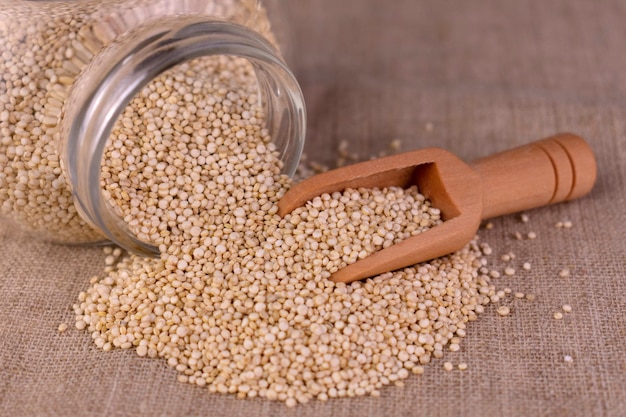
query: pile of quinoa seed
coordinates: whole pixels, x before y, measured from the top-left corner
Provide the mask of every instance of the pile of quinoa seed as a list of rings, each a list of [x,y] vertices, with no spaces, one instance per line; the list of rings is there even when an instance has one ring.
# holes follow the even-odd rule
[[[80,303],[75,306],[78,328],[88,328],[96,345],[106,351],[115,348],[134,349],[139,356],[160,357],[179,372],[180,381],[208,387],[209,392],[231,393],[243,398],[259,396],[294,404],[312,399],[379,394],[384,385],[400,382],[412,373],[420,374],[432,358],[442,358],[446,350],[457,350],[466,332],[467,322],[474,320],[495,293],[487,278],[475,272],[482,265],[480,252],[474,243],[459,252],[428,263],[352,284],[336,284],[319,276],[309,280],[288,274],[280,279],[282,268],[275,273],[259,270],[253,274],[216,272],[186,279],[189,274],[162,260],[142,259],[134,256],[124,257],[104,278],[94,278],[89,289],[79,295]]]
[[[116,348],[133,349],[140,357],[161,358],[179,372],[178,380],[205,387],[208,391],[283,401],[290,406],[316,399],[380,394],[381,387],[393,383],[400,386],[411,373],[422,373],[424,364],[458,349],[469,321],[475,320],[487,304],[500,298],[488,276],[482,247],[475,241],[457,253],[433,261],[351,284],[335,283],[328,279],[331,273],[370,254],[440,224],[440,212],[415,188],[360,189],[322,195],[281,219],[277,214],[277,202],[292,182],[282,174],[280,160],[263,125],[264,114],[256,92],[255,78],[247,62],[223,58],[205,58],[171,69],[144,89],[115,127],[102,172],[102,183],[110,200],[139,237],[158,245],[161,255],[156,260],[113,251],[103,276],[93,278],[75,306],[76,328],[89,330],[96,345],[106,351]]]

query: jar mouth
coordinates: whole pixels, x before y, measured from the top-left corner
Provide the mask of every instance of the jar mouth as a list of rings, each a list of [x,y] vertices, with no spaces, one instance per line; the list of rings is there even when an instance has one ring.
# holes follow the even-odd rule
[[[283,172],[290,176],[294,174],[300,159],[305,138],[306,116],[303,95],[295,77],[286,65],[276,48],[256,32],[236,23],[210,20],[198,17],[176,16],[138,27],[117,39],[96,57],[83,72],[70,91],[61,125],[61,153],[77,209],[84,219],[109,239],[127,250],[143,256],[159,256],[159,248],[137,238],[104,196],[100,184],[100,179],[103,155],[115,123],[134,97],[149,83],[158,76],[177,65],[201,57],[222,55],[244,58],[251,62],[257,77],[260,95],[264,100],[269,132],[283,162]]]

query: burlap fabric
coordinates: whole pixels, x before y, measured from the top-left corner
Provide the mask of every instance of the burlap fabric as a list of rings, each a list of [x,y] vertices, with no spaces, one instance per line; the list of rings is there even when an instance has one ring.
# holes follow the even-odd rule
[[[176,382],[176,373],[160,360],[142,359],[128,351],[103,352],[94,347],[88,334],[72,329],[60,335],[56,327],[63,322],[73,325],[72,305],[92,275],[102,272],[104,256],[100,248],[60,247],[10,235],[6,229],[0,229],[0,414],[8,416],[326,416],[626,416],[626,126],[626,5],[622,0],[606,1],[568,0],[488,1],[345,0],[300,0],[292,3],[295,55],[293,63],[306,94],[309,116],[308,152],[310,159],[333,164],[339,140],[349,141],[350,151],[364,157],[387,149],[387,141],[400,138],[404,150],[436,145],[449,149],[467,160],[565,130],[587,137],[597,154],[600,172],[595,190],[583,200],[532,211],[526,225],[513,215],[494,220],[494,229],[480,231],[481,238],[494,248],[491,264],[501,266],[500,255],[513,250],[518,274],[499,280],[498,286],[536,295],[536,301],[508,300],[512,314],[500,318],[492,305],[470,328],[459,353],[446,353],[444,360],[469,363],[469,370],[444,372],[441,359],[427,365],[425,375],[409,377],[405,388],[385,387],[381,397],[313,402],[293,409],[261,399],[240,400]],[[574,310],[558,322],[551,317],[565,303]],[[537,232],[536,240],[514,240],[513,232]],[[554,223],[571,219],[572,229],[556,229]],[[519,265],[528,260],[532,271],[523,274]],[[571,277],[559,278],[559,269],[570,268]]]

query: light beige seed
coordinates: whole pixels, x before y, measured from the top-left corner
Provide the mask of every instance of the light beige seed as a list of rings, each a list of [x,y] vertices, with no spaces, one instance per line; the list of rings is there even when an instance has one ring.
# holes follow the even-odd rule
[[[416,375],[420,375],[424,373],[424,367],[422,366],[416,366],[412,368],[412,373]]]
[[[143,345],[141,345],[137,347],[136,352],[138,356],[143,357],[147,355],[148,351],[148,350],[147,346]]]
[[[389,146],[391,150],[396,151],[397,151],[401,148],[402,142],[400,139],[393,139],[395,140],[391,141]]]
[[[504,269],[504,274],[508,276],[512,276],[515,275],[516,271],[513,267],[508,267]]]
[[[555,312],[553,315],[553,318],[556,320],[561,320],[563,318],[563,314],[559,312]]]
[[[566,304],[562,306],[562,310],[567,313],[573,312],[572,311],[572,307],[570,305]]]
[[[511,312],[510,307],[506,306],[501,306],[496,310],[499,315],[502,316],[508,316],[510,313]]]
[[[452,371],[454,367],[452,363],[450,362],[445,362],[443,365],[444,370],[448,371]]]
[[[67,330],[68,326],[66,323],[61,323],[60,325],[59,323],[58,329],[57,329],[59,333],[63,333]]]
[[[462,371],[464,371],[468,369],[468,364],[463,362],[458,364],[458,369]]]

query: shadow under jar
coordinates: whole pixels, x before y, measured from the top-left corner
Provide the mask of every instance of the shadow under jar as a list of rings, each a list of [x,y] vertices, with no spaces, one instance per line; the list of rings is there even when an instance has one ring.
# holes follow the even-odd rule
[[[301,90],[281,54],[274,29],[285,25],[279,1],[235,0],[115,0],[50,1],[4,0],[0,6],[0,219],[24,231],[49,241],[78,244],[110,240],[130,251],[144,255],[155,255],[159,252],[155,246],[133,233],[109,199],[102,185],[102,164],[105,151],[122,116],[136,95],[168,71],[180,65],[205,59],[208,72],[229,59],[243,61],[248,65],[272,142],[279,153],[283,174],[292,175],[298,164],[304,142],[305,128],[305,110]],[[188,76],[198,76],[198,83],[211,83],[197,67]],[[270,17],[275,15],[279,20],[270,22]]]

